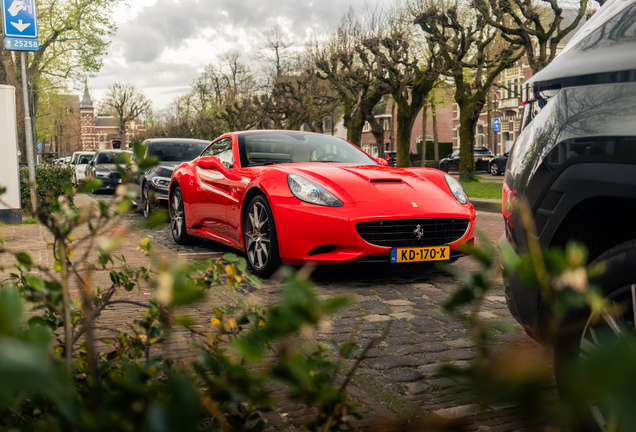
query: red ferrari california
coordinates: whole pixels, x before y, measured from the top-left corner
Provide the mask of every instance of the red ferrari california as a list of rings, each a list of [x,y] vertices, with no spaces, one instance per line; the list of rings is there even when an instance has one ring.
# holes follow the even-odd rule
[[[181,164],[172,175],[170,186],[171,231],[178,244],[191,244],[207,238],[244,251],[254,274],[267,278],[280,264],[300,265],[310,262],[320,264],[343,263],[358,260],[393,263],[453,260],[464,254],[473,241],[475,217],[474,208],[459,183],[442,171],[425,168],[398,168],[386,166],[386,161],[373,158],[351,143],[333,136],[295,131],[266,130],[228,133],[215,140],[193,161]]]

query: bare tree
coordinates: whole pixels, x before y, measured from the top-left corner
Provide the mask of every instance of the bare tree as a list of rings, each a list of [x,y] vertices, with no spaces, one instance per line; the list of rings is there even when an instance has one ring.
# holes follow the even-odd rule
[[[373,116],[373,109],[389,90],[388,85],[378,78],[381,72],[373,70],[379,67],[365,54],[365,50],[362,44],[364,39],[378,31],[377,11],[368,11],[361,19],[351,8],[339,26],[323,47],[315,50],[315,61],[317,69],[317,75],[328,82],[338,94],[342,108],[344,125],[347,129],[347,140],[359,146],[361,142],[362,132],[365,122]]]
[[[271,73],[276,80],[284,74],[288,68],[292,57],[289,53],[289,49],[293,46],[294,42],[286,36],[281,26],[277,24],[263,33],[264,42],[256,53],[255,58],[263,62],[272,68]]]
[[[115,117],[117,121],[121,136],[122,142],[122,146],[125,146],[126,140],[126,124],[130,121],[148,112],[151,106],[151,101],[135,86],[131,84],[116,83],[109,87],[99,107],[99,111],[107,113]]]
[[[475,138],[475,128],[489,91],[495,83],[501,71],[510,67],[523,56],[523,49],[516,46],[505,46],[493,53],[494,49],[490,49],[491,54],[487,57],[486,53],[499,33],[497,29],[489,26],[487,20],[479,13],[476,17],[473,10],[462,10],[459,2],[442,9],[439,4],[423,0],[418,3],[413,11],[415,15],[415,23],[419,25],[429,38],[440,46],[439,53],[445,63],[446,74],[453,79],[455,86],[455,100],[458,105],[460,120],[460,163],[459,170],[461,179],[474,177],[473,149]]]
[[[376,66],[373,70],[377,78],[387,85],[397,107],[396,134],[397,166],[403,167],[410,166],[410,144],[413,127],[417,116],[426,102],[426,98],[437,82],[439,76],[443,69],[443,59],[437,54],[438,46],[432,37],[425,41],[423,37],[418,38],[414,33],[412,19],[407,18],[405,8],[394,8],[387,18],[384,30],[380,36],[367,39],[362,43]]]
[[[523,47],[530,66],[535,74],[547,66],[555,58],[559,46],[565,37],[576,28],[589,10],[589,0],[580,0],[577,8],[563,8],[563,3],[556,0],[474,0],[474,5],[483,16],[487,24],[500,30],[502,38],[508,43]],[[598,4],[603,4],[605,0],[597,0]],[[564,14],[566,10],[570,16]]]

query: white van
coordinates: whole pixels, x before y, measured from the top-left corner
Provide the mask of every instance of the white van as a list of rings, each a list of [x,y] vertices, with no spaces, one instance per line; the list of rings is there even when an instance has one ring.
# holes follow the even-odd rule
[[[77,151],[73,153],[71,161],[71,165],[74,169],[73,176],[73,185],[77,186],[79,182],[85,181],[85,170],[88,164],[93,157],[95,153],[94,151]]]

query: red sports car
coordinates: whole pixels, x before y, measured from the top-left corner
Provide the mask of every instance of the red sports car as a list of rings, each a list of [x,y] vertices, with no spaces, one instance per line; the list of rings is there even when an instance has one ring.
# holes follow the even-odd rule
[[[349,142],[333,136],[297,131],[266,130],[228,133],[215,140],[193,161],[181,164],[172,174],[170,186],[170,213],[172,234],[178,244],[190,244],[207,238],[244,251],[254,274],[267,277],[281,264],[300,265],[305,263],[330,264],[360,260],[399,263],[407,262],[453,260],[465,253],[474,238],[475,210],[459,183],[439,170],[423,168],[396,168],[386,166],[386,161],[373,158]]]

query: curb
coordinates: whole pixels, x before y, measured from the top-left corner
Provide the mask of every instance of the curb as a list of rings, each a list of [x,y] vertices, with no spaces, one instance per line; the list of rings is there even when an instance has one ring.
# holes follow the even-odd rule
[[[502,209],[501,200],[497,199],[472,198],[470,198],[469,196],[470,202],[474,205],[475,210],[480,211],[494,213],[501,213],[501,207]]]

